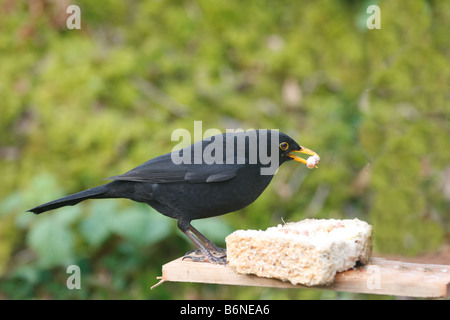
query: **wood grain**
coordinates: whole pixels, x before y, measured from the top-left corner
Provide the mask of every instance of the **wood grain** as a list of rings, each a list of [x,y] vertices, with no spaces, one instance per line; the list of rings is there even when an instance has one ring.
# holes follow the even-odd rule
[[[314,288],[350,292],[416,297],[450,297],[450,265],[419,264],[388,260],[381,258],[373,257],[369,264],[338,273],[333,284],[326,286],[318,286],[308,287],[300,285],[296,285],[276,279],[258,277],[254,275],[238,274],[231,267],[203,262],[193,262],[188,259],[184,260],[180,258],[163,265],[161,281],[206,283],[228,285],[255,286],[281,288]]]

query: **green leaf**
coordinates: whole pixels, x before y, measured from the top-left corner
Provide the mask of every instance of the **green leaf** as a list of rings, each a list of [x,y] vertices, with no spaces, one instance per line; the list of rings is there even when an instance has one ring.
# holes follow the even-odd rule
[[[135,205],[125,210],[114,219],[114,231],[118,234],[135,243],[141,245],[147,245],[155,243],[167,237],[170,233],[170,220],[164,217],[148,206]]]
[[[23,202],[23,198],[22,193],[18,192],[12,192],[0,202],[0,216],[8,214],[20,209]]]
[[[114,218],[117,213],[117,207],[115,202],[111,201],[100,201],[98,202],[94,202],[91,207],[90,213],[85,219],[81,221],[80,226],[80,231],[85,240],[90,244],[97,247],[104,242],[111,233],[113,224],[111,222],[116,218]]]
[[[57,265],[66,264],[73,258],[73,253],[74,239],[70,230],[56,220],[51,218],[40,219],[27,235],[27,244],[38,254],[39,263],[43,266],[48,267]]]
[[[62,225],[67,226],[73,223],[78,220],[82,213],[82,207],[83,206],[80,205],[76,206],[69,206],[61,208],[54,212],[48,214],[52,214],[54,219],[58,221],[55,223],[58,223]]]

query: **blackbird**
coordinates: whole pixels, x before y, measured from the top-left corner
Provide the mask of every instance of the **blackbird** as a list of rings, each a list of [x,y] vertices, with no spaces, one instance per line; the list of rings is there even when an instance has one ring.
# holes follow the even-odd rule
[[[191,225],[191,220],[213,217],[242,209],[257,199],[269,184],[280,164],[293,159],[306,165],[307,161],[293,153],[298,152],[318,157],[316,153],[301,146],[288,136],[276,130],[260,130],[225,133],[207,138],[182,149],[156,157],[121,175],[110,177],[111,182],[49,202],[28,210],[36,214],[66,206],[71,206],[88,199],[125,198],[147,204],[162,214],[177,220],[179,229],[194,243],[200,256],[192,257],[193,260],[224,264],[226,260],[225,250],[215,245]]]

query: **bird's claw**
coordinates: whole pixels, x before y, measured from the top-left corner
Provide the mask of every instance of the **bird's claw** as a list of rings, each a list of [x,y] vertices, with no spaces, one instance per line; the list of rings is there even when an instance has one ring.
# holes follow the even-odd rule
[[[201,255],[201,251],[198,249],[194,249],[187,251],[184,256],[183,259],[187,257],[192,254],[199,255]]]
[[[217,255],[221,255],[225,257],[226,257],[226,249],[220,247],[216,247],[216,246],[212,249],[213,248],[208,248],[210,252]],[[201,251],[198,249],[194,249],[187,251],[184,256],[184,257],[188,256],[192,254],[198,255],[202,255]]]
[[[225,265],[227,264],[226,255],[227,254],[223,254],[219,256],[216,256],[210,253],[207,255],[202,254],[199,250],[189,250],[182,258],[182,260],[186,259],[190,259],[194,262],[209,262],[215,264],[220,264]],[[196,255],[192,255],[193,252]]]

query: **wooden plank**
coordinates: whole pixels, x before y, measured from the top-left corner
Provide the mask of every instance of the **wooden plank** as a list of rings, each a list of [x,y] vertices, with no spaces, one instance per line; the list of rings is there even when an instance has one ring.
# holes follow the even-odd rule
[[[313,288],[360,293],[381,294],[414,297],[450,297],[450,265],[440,265],[409,263],[388,260],[374,257],[369,264],[343,272],[337,274],[333,284],[326,286],[320,286],[308,287],[300,285],[296,285],[276,279],[264,278],[253,275],[238,274],[231,267],[200,262],[194,262],[180,258],[165,264],[162,269],[162,281],[187,282],[233,285],[270,287],[279,288]]]

